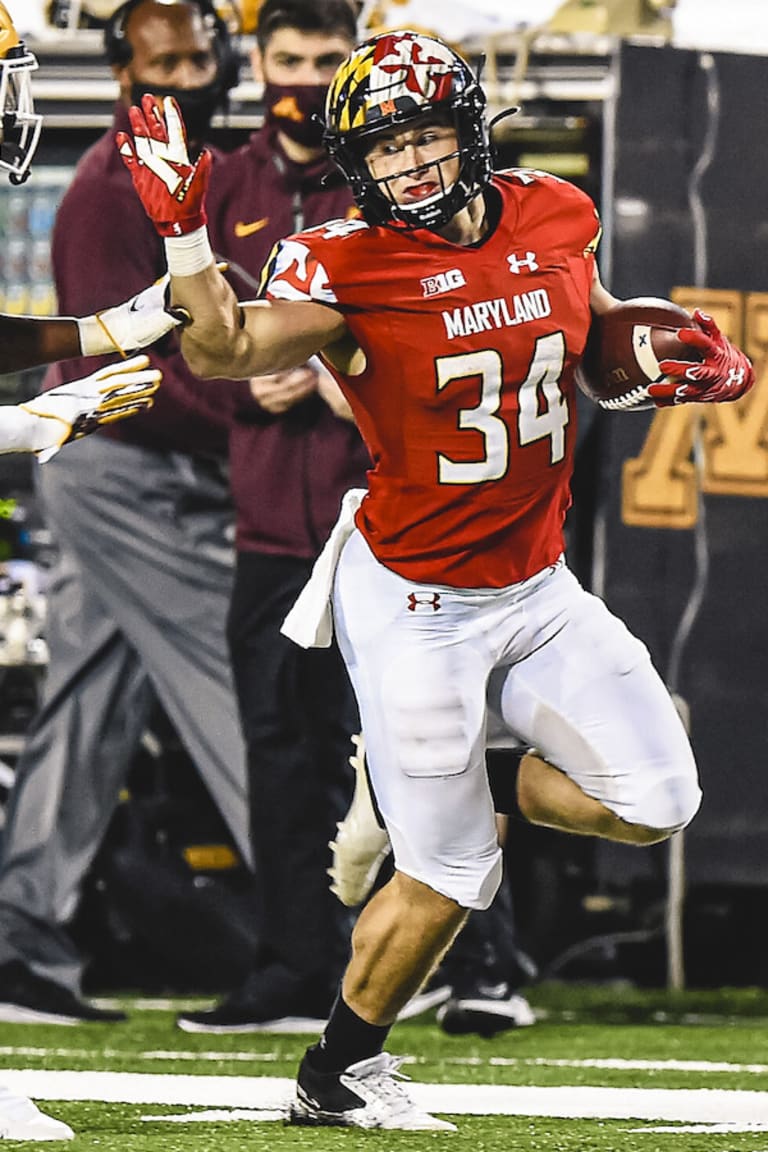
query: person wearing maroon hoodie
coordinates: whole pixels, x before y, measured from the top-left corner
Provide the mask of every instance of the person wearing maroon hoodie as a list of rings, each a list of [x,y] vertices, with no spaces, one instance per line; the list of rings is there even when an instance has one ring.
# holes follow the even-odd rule
[[[156,700],[160,700],[224,818],[244,859],[250,860],[245,756],[225,636],[233,567],[233,513],[226,466],[228,419],[220,386],[197,380],[185,367],[174,336],[151,349],[152,365],[162,369],[164,381],[151,412],[137,415],[130,431],[120,425],[84,440],[76,452],[62,452],[39,471],[38,484],[46,522],[60,550],[50,581],[47,634],[50,656],[42,708],[31,726],[9,800],[0,873],[0,1019],[63,1022],[114,1018],[114,1014],[80,999],[81,959],[66,930],[84,878],[113,813],[130,763]],[[112,127],[82,158],[58,212],[53,239],[53,263],[60,309],[80,316],[117,302],[164,273],[163,247],[139,203],[115,145],[115,131],[128,126],[128,106],[144,91],[174,94],[186,112],[191,138],[201,144],[214,110],[223,98],[221,34],[210,0],[127,0],[112,17],[105,36],[107,54],[121,89]],[[48,372],[47,387],[94,371],[100,361],[75,359]]]
[[[287,1017],[326,1019],[349,946],[345,913],[330,891],[326,872],[331,862],[328,844],[350,797],[352,785],[348,759],[359,723],[348,677],[336,648],[303,651],[279,632],[282,621],[298,595],[335,520],[345,490],[363,485],[370,459],[336,384],[320,365],[312,363],[292,371],[236,383],[239,405],[229,438],[231,482],[236,511],[236,574],[228,625],[229,645],[247,750],[251,804],[251,832],[262,911],[260,927],[261,949],[256,965],[242,986],[211,1010],[185,1013],[177,1021],[188,1032],[278,1028]],[[213,247],[229,264],[229,279],[243,300],[258,293],[259,276],[275,243],[299,228],[357,214],[348,185],[322,149],[322,116],[327,83],[355,43],[355,15],[347,0],[267,0],[260,12],[253,71],[264,83],[265,124],[246,144],[214,167],[208,208]]]

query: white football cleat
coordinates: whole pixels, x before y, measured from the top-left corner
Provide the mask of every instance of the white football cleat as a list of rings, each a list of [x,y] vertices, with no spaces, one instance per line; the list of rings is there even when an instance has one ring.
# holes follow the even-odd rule
[[[338,1074],[323,1074],[313,1070],[306,1055],[300,1066],[296,1097],[290,1107],[289,1122],[296,1125],[349,1127],[411,1131],[457,1131],[455,1124],[437,1118],[417,1107],[403,1088],[400,1080],[409,1078],[398,1071],[404,1057],[395,1057],[385,1053],[357,1062]]]
[[[378,823],[369,787],[365,764],[365,749],[363,735],[351,737],[356,749],[349,761],[355,772],[355,788],[350,808],[341,822],[337,824],[337,837],[328,844],[333,854],[332,867],[327,871],[332,880],[331,890],[345,906],[355,907],[363,903],[374,884],[382,864],[391,850],[388,834]]]
[[[68,1125],[45,1114],[29,1099],[16,1095],[0,1085],[0,1140],[36,1142],[74,1139],[74,1132]]]

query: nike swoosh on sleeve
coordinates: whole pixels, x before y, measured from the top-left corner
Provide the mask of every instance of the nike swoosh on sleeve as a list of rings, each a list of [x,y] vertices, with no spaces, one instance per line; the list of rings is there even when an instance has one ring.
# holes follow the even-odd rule
[[[269,216],[258,220],[246,223],[241,221],[237,221],[234,226],[234,233],[236,238],[245,238],[260,231],[268,225],[269,221]]]

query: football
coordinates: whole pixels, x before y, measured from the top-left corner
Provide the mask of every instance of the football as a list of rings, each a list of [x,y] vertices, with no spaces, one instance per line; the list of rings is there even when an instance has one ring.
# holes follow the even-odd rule
[[[584,354],[576,370],[576,381],[583,392],[605,410],[626,411],[655,408],[654,400],[648,395],[648,385],[665,379],[658,362],[667,358],[699,363],[701,357],[696,349],[681,342],[676,335],[679,328],[697,328],[696,322],[686,310],[668,300],[651,297],[640,297],[625,301],[600,316],[594,316]]]

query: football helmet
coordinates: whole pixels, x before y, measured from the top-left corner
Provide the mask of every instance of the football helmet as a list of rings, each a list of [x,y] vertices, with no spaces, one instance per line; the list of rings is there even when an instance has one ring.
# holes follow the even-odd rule
[[[412,228],[439,229],[474,198],[489,181],[492,169],[491,151],[485,119],[486,96],[466,61],[438,38],[408,30],[383,33],[361,44],[339,68],[331,83],[327,97],[324,142],[331,157],[346,176],[365,221],[373,225],[394,221]],[[438,161],[442,187],[437,194],[416,205],[397,205],[387,189],[387,179],[375,179],[370,173],[365,157],[376,133],[384,129],[408,127],[420,117],[444,113],[455,128],[458,142],[456,151]],[[449,187],[442,179],[442,162],[459,157],[459,176]]]
[[[0,170],[8,172],[11,183],[20,184],[28,177],[31,162],[38,143],[42,124],[42,116],[35,114],[30,81],[31,73],[39,67],[36,58],[20,40],[8,11],[0,0],[0,113],[2,117],[0,139]]]

